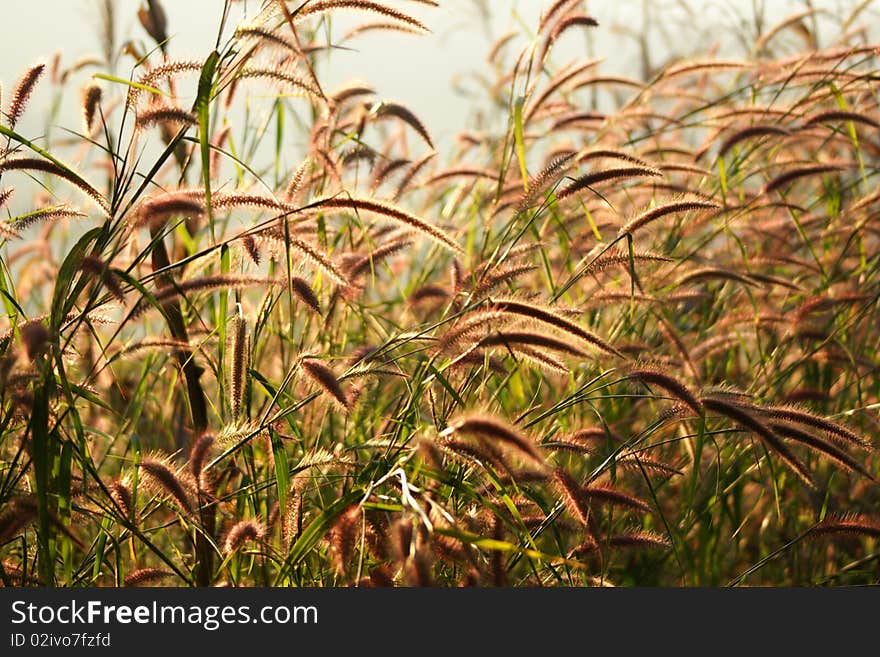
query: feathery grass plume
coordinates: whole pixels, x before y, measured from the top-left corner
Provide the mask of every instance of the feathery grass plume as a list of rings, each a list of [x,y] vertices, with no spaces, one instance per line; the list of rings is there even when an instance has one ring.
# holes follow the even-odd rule
[[[75,186],[88,196],[91,200],[95,202],[105,215],[109,215],[109,207],[103,196],[77,174],[50,161],[33,158],[20,157],[0,160],[0,174],[7,171],[19,170],[28,171],[38,171],[61,178]]]
[[[306,178],[306,174],[313,164],[310,158],[306,157],[293,173],[290,182],[285,190],[284,197],[285,201],[290,202],[294,201],[302,190]]]
[[[440,338],[437,346],[443,351],[455,346],[469,339],[476,341],[475,335],[486,335],[494,324],[503,323],[506,319],[504,313],[497,311],[491,310],[468,314],[459,322],[446,331]]]
[[[671,548],[671,544],[668,539],[663,536],[653,532],[636,530],[622,534],[618,534],[601,538],[602,544],[614,548],[642,548],[665,549]]]
[[[414,552],[404,565],[403,572],[403,581],[406,586],[417,587],[431,587],[433,584],[432,570],[434,561],[433,550],[424,539],[419,538]]]
[[[74,209],[67,205],[60,205],[42,208],[10,219],[10,226],[18,230],[25,229],[39,222],[46,223],[64,219],[87,217],[89,215]]]
[[[780,286],[796,292],[802,291],[802,287],[783,278],[762,273],[750,272],[746,277],[759,283],[765,283],[771,286]]]
[[[632,154],[617,150],[611,149],[590,149],[592,150],[582,151],[576,154],[576,162],[579,164],[595,159],[612,159],[619,160],[647,168],[653,168],[648,162]]]
[[[731,419],[744,428],[758,435],[764,444],[773,452],[810,487],[815,487],[812,478],[806,467],[766,424],[742,407],[729,401],[713,397],[702,396],[700,400],[707,410],[719,413]]]
[[[674,377],[664,372],[661,367],[644,362],[639,362],[628,369],[628,376],[635,378],[646,384],[652,384],[662,388],[687,405],[699,415],[702,411],[702,405],[692,391],[683,383]]]
[[[521,435],[511,427],[496,418],[480,415],[471,415],[451,421],[446,429],[441,432],[441,438],[446,438],[454,433],[474,435],[481,439],[486,439],[499,442],[512,448],[517,452],[527,457],[541,466],[545,465],[544,455],[538,445],[527,437]]]
[[[753,67],[750,63],[741,61],[731,60],[720,60],[711,59],[700,61],[688,61],[684,63],[672,65],[661,74],[661,79],[665,80],[682,75],[697,73],[704,73],[724,71],[735,71],[747,69]]]
[[[812,297],[799,306],[794,313],[796,323],[802,322],[811,314],[829,311],[841,305],[851,305],[855,302],[867,301],[871,300],[871,296],[854,293],[842,294],[838,297],[818,296]]]
[[[287,500],[287,507],[286,512],[282,520],[282,537],[285,545],[289,547],[291,544],[301,532],[302,508],[303,503],[302,484],[303,478],[299,476],[294,478]]]
[[[613,168],[586,174],[575,179],[575,180],[559,190],[556,195],[558,200],[562,200],[574,194],[579,191],[590,187],[593,185],[611,180],[615,180],[623,178],[646,177],[662,177],[662,172],[655,168],[638,166],[632,167]]]
[[[311,81],[285,72],[276,68],[251,67],[242,69],[238,74],[238,79],[263,79],[270,80],[285,87],[297,89],[305,93],[306,96],[317,100],[326,100],[321,90],[315,86]]]
[[[100,280],[110,293],[117,299],[124,302],[125,295],[122,289],[119,277],[112,270],[107,263],[96,256],[89,255],[84,257],[79,264],[78,269],[88,272]]]
[[[443,170],[433,175],[424,181],[423,186],[429,186],[456,177],[482,178],[497,182],[497,172],[492,170],[478,167],[468,166],[458,166]]]
[[[353,504],[341,513],[337,518],[327,535],[328,542],[332,558],[338,574],[342,575],[346,573],[351,562],[361,529],[363,512],[359,504]]]
[[[179,296],[195,292],[212,292],[223,289],[237,289],[257,285],[269,285],[278,283],[277,279],[229,274],[220,274],[200,277],[163,286],[157,289],[154,295],[155,300],[161,304]],[[147,311],[151,306],[148,300],[145,298],[140,300],[131,315],[136,317]]]
[[[212,195],[212,206],[219,210],[246,207],[272,211],[277,210],[282,211],[291,209],[289,205],[282,202],[269,195],[241,192],[218,192]],[[196,193],[199,197],[205,194],[200,190],[190,190],[190,194]]]
[[[671,173],[679,173],[692,175],[701,177],[702,178],[715,178],[716,174],[710,170],[693,164],[681,163],[671,163],[667,164],[662,164],[658,167],[664,174]]]
[[[435,147],[427,129],[418,117],[408,108],[397,102],[381,101],[370,110],[377,119],[397,118],[411,127],[427,144],[432,149]]]
[[[84,131],[86,135],[93,135],[97,128],[95,120],[98,115],[99,107],[102,100],[102,88],[97,83],[93,82],[83,88],[82,93],[82,114]]]
[[[174,216],[200,218],[205,212],[205,207],[203,201],[205,195],[201,193],[201,199],[191,190],[176,190],[178,191],[164,193],[149,197],[141,202],[135,211],[132,226],[136,228],[148,226],[156,230],[169,219]]]
[[[181,125],[192,126],[197,124],[197,119],[192,113],[179,107],[168,104],[156,104],[138,112],[136,120],[136,126],[140,129],[145,129],[153,126],[159,123],[173,123]]]
[[[411,163],[411,160],[407,158],[394,158],[392,159],[387,159],[376,167],[369,184],[370,195],[375,193],[385,180],[396,171]]]
[[[642,89],[644,85],[639,81],[632,78],[617,76],[592,76],[578,81],[572,86],[571,91],[576,91],[585,88],[598,85],[614,85],[628,87],[636,89]],[[651,113],[650,117],[663,119],[667,121],[671,120],[666,115]],[[635,118],[643,118],[645,114],[639,113]],[[624,118],[629,114],[623,113],[621,118]]]
[[[145,6],[141,6],[138,10],[137,14],[139,21],[144,29],[153,39],[158,44],[163,44],[168,40],[167,27],[167,17],[161,3],[157,0],[147,0]]]
[[[8,188],[6,189],[0,190],[0,208],[2,208],[7,202],[14,192],[14,188]]]
[[[167,495],[174,499],[178,506],[188,513],[192,513],[192,504],[184,486],[179,478],[163,460],[155,457],[146,457],[138,464],[142,474],[142,481],[148,489],[157,494]]]
[[[803,20],[814,16],[822,11],[812,8],[810,8],[804,11],[796,13],[786,18],[760,34],[753,45],[753,49],[756,53],[760,53],[766,49],[769,42],[779,34],[788,28],[794,28],[802,36],[806,36],[815,48],[815,42],[809,31],[805,26]]]
[[[457,440],[453,438],[443,437],[440,446],[455,457],[465,457],[464,462],[476,462],[484,466],[489,465],[498,472],[505,472],[510,473],[513,469],[498,449],[484,442],[476,444],[470,441]]]
[[[802,402],[810,402],[827,403],[831,398],[830,394],[825,390],[819,388],[809,387],[801,387],[786,393],[783,399],[787,402],[795,404]]]
[[[745,336],[738,332],[716,335],[704,341],[690,351],[691,358],[695,361],[704,361],[708,358],[717,353],[724,353],[730,350],[738,347]]]
[[[226,555],[230,554],[240,549],[247,543],[261,541],[266,534],[266,527],[261,522],[254,520],[242,520],[233,525],[227,533],[223,542],[223,550]]]
[[[852,111],[834,110],[830,110],[814,114],[804,119],[803,126],[807,127],[821,123],[827,123],[839,121],[843,121],[859,123],[875,128],[880,129],[880,122],[864,114]]]
[[[793,168],[775,177],[766,183],[762,189],[762,194],[769,194],[799,179],[806,177],[842,171],[847,167],[839,164],[820,164],[818,165],[806,165]]]
[[[832,514],[812,527],[808,532],[811,537],[820,537],[840,534],[880,538],[880,518],[863,514]]]
[[[294,40],[283,34],[281,30],[270,30],[257,24],[251,24],[249,25],[241,25],[236,28],[235,35],[238,38],[249,38],[265,42],[270,45],[277,46],[296,54],[301,54],[301,50]]]
[[[12,226],[5,222],[0,222],[0,238],[10,240],[14,240],[21,239],[21,234],[15,230]]]
[[[454,294],[460,292],[464,286],[465,278],[462,266],[457,258],[453,258],[451,263],[449,272],[450,284],[450,288]]]
[[[29,524],[38,517],[38,507],[34,496],[29,495],[15,497],[5,503],[4,507],[0,512],[0,544],[5,544],[16,536]]]
[[[407,189],[412,181],[419,172],[437,155],[436,152],[430,152],[415,161],[403,175],[393,196],[393,200],[399,200],[400,198]]]
[[[543,64],[556,41],[561,37],[564,32],[573,27],[579,26],[584,27],[598,27],[600,23],[594,18],[584,13],[576,13],[564,16],[553,27],[543,44],[537,61]]]
[[[621,437],[614,433],[609,431],[602,427],[583,428],[567,434],[553,436],[549,441],[544,443],[545,447],[583,453],[588,453],[593,451],[599,442],[604,442],[611,439],[621,443]]]
[[[121,512],[124,517],[131,517],[133,509],[132,504],[132,495],[129,485],[121,480],[117,479],[109,483],[107,487],[112,500]]]
[[[424,35],[423,31],[404,24],[392,22],[371,22],[358,25],[350,30],[340,39],[340,44],[348,41],[364,33],[380,31],[392,31],[416,35]]]
[[[556,0],[553,4],[541,13],[537,33],[543,32],[554,19],[563,17],[566,13],[574,10],[577,6],[581,4],[581,0]]]
[[[252,234],[245,234],[241,239],[242,245],[253,263],[257,266],[259,266],[261,261],[261,253],[257,244],[256,240]]]
[[[572,344],[548,334],[528,331],[498,331],[485,336],[477,343],[477,347],[506,347],[515,351],[521,346],[558,351],[566,354],[583,358],[587,356],[586,352]]]
[[[683,471],[664,462],[653,458],[641,456],[637,454],[633,453],[621,457],[617,459],[616,463],[626,469],[640,473],[644,471],[653,472],[667,476],[684,475]]]
[[[717,203],[693,199],[683,199],[685,200],[674,201],[649,209],[634,217],[624,224],[619,230],[618,235],[631,234],[652,222],[664,216],[675,213],[717,209],[720,207]]]
[[[558,468],[553,471],[552,479],[558,492],[570,514],[581,523],[585,527],[589,527],[590,523],[591,510],[589,501],[583,493],[583,487],[576,482],[567,471],[562,468]]]
[[[359,211],[368,211],[394,220],[410,227],[428,236],[455,253],[462,254],[463,250],[448,236],[444,232],[423,220],[397,207],[378,200],[340,196],[320,198],[311,202],[310,207],[317,208],[348,209]]]
[[[341,9],[352,9],[375,13],[401,22],[429,33],[428,28],[415,18],[400,11],[379,3],[368,0],[313,0],[310,2],[301,4],[296,14],[296,19],[298,20],[314,14]]]
[[[248,384],[250,360],[250,343],[251,339],[247,321],[243,314],[239,303],[236,313],[227,324],[226,352],[227,382],[231,414],[234,422],[241,417]]]
[[[345,287],[349,286],[349,281],[334,263],[327,256],[312,245],[292,236],[285,241],[289,246],[297,251],[303,256],[313,265],[338,285]]]
[[[440,532],[459,529],[454,524],[450,522],[445,516],[437,507],[432,505],[429,511],[429,518],[435,531],[432,536],[435,550],[440,554],[441,558],[459,562],[473,562],[473,556],[469,551],[467,545],[459,539]]]
[[[864,449],[872,449],[872,444],[848,428],[809,411],[798,407],[777,405],[768,407],[758,407],[754,409],[767,414],[772,418],[779,419],[819,429],[829,434],[840,438]]]
[[[554,177],[558,174],[568,169],[572,159],[575,157],[576,153],[569,153],[560,156],[554,159],[543,169],[529,180],[527,184],[526,189],[516,208],[516,212],[522,212],[534,205],[539,195],[543,193]]]
[[[622,358],[626,357],[600,337],[567,319],[538,306],[512,299],[503,299],[493,301],[493,308],[498,311],[531,318],[539,322],[551,325],[584,341],[606,352]]]
[[[490,64],[494,62],[503,48],[519,35],[519,31],[515,30],[512,30],[503,34],[499,37],[489,46],[486,57],[486,61]]]
[[[432,284],[426,284],[415,289],[407,298],[408,305],[416,305],[426,301],[434,300],[442,302],[450,297],[449,291],[443,286]]]
[[[307,281],[303,278],[295,276],[291,278],[291,285],[293,292],[297,298],[305,304],[309,309],[318,314],[321,312],[319,299]]]
[[[194,440],[189,453],[188,462],[190,472],[193,476],[196,482],[200,482],[202,474],[207,462],[209,455],[215,444],[215,438],[212,434],[204,433]]]
[[[312,151],[312,155],[320,166],[320,170],[323,174],[331,179],[336,186],[343,187],[342,177],[342,173],[336,157],[323,147],[315,147]]]
[[[355,257],[348,263],[344,267],[347,276],[353,279],[366,273],[376,267],[379,262],[397,253],[411,245],[413,241],[405,239],[394,239],[386,243],[379,246],[369,253],[365,255],[354,254]]]
[[[468,365],[479,367],[485,367],[487,371],[493,372],[502,376],[508,374],[508,371],[501,359],[484,351],[473,349],[469,349],[461,355],[456,357],[448,366],[450,368],[462,367]]]
[[[738,282],[750,287],[758,287],[758,283],[747,276],[742,275],[736,272],[716,267],[701,267],[685,274],[675,281],[675,285],[679,286],[696,281],[709,280],[714,279],[732,281]]]
[[[168,570],[150,567],[146,567],[133,571],[126,576],[123,581],[125,586],[133,587],[151,583],[176,576],[173,572]]]
[[[25,348],[25,352],[29,360],[33,362],[36,358],[45,352],[48,348],[51,335],[47,327],[43,324],[42,320],[36,319],[32,319],[21,326],[20,331],[22,342]]]
[[[341,87],[329,97],[337,106],[350,99],[365,96],[375,95],[375,91],[372,87],[360,82],[350,82]]]
[[[340,162],[343,167],[358,163],[360,161],[366,161],[372,168],[379,154],[376,150],[371,147],[364,144],[356,144],[341,155]]]
[[[587,60],[577,65],[565,67],[550,80],[547,87],[531,103],[524,112],[524,120],[527,124],[554,94],[563,86],[583,73],[599,65],[603,60],[599,58]]]
[[[658,253],[648,252],[634,252],[631,257],[627,250],[619,249],[611,249],[591,261],[585,269],[585,273],[597,274],[611,267],[618,266],[629,267],[631,258],[636,262],[671,262],[673,259]]]
[[[126,102],[127,107],[133,107],[137,104],[144,87],[154,87],[164,78],[172,78],[183,73],[199,73],[204,63],[196,60],[166,60],[161,63],[146,70],[138,79],[138,86],[129,86]]]
[[[547,353],[536,348],[529,347],[522,344],[508,346],[508,351],[514,354],[525,358],[550,371],[566,375],[570,374],[571,370],[563,362]]]
[[[873,475],[856,459],[836,445],[822,438],[818,437],[790,424],[770,421],[767,426],[781,437],[788,438],[803,444],[814,450],[823,454],[848,470],[856,472],[874,481]]]
[[[301,363],[303,369],[308,376],[333,398],[336,403],[345,411],[350,410],[350,402],[345,392],[342,388],[336,376],[332,370],[317,360],[312,358],[304,358]]]
[[[473,297],[477,298],[488,293],[500,285],[512,282],[524,275],[534,271],[538,268],[534,265],[528,264],[522,265],[513,265],[506,267],[487,276],[480,281],[478,283],[472,294]]]
[[[590,299],[584,308],[602,308],[609,304],[618,303],[647,304],[663,304],[665,300],[648,295],[638,294],[633,294],[629,292],[603,292],[591,294]]]
[[[147,339],[135,342],[125,347],[120,349],[114,354],[114,358],[116,358],[146,350],[189,350],[193,349],[193,345],[186,341],[169,338],[161,338],[157,339]]]
[[[743,128],[734,132],[724,139],[719,147],[718,156],[723,157],[738,143],[747,139],[772,135],[777,136],[788,136],[792,132],[786,128],[775,125],[751,125]]]
[[[19,80],[13,92],[7,113],[8,120],[10,129],[14,128],[24,111],[28,101],[37,83],[45,70],[45,63],[38,63],[27,70]]]
[[[637,497],[611,486],[605,485],[597,485],[593,486],[580,486],[581,494],[588,499],[596,499],[601,503],[612,504],[646,512],[650,512],[651,508],[647,503]]]

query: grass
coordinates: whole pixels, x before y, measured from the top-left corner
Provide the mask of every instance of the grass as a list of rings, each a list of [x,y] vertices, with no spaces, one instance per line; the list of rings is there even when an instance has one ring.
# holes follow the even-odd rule
[[[61,90],[73,77],[34,67],[24,72],[3,109],[0,156],[0,286],[6,323],[0,334],[0,577],[6,586],[387,586],[675,586],[868,584],[880,580],[880,491],[877,486],[880,391],[877,48],[858,27],[865,3],[840,17],[812,10],[774,27],[756,19],[742,58],[646,59],[643,81],[605,74],[593,59],[564,59],[575,34],[605,29],[578,1],[550,4],[534,35],[508,35],[491,47],[486,124],[461,134],[451,154],[435,153],[430,128],[402,102],[385,101],[366,85],[325,89],[315,71],[315,59],[333,45],[333,16],[340,11],[366,16],[345,42],[375,28],[425,32],[405,3],[322,1],[267,4],[244,25],[229,25],[229,1],[221,12],[216,49],[197,61],[177,60],[158,1],[139,16],[155,45],[128,59],[128,77],[98,71],[83,87],[83,125],[53,139],[30,137],[15,129],[37,84]]]

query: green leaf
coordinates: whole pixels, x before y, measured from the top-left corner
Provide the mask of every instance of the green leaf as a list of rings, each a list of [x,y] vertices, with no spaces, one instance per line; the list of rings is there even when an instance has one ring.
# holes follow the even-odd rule
[[[524,97],[520,96],[516,100],[514,108],[514,122],[515,140],[518,160],[524,188],[528,192],[528,175],[525,158],[523,122],[523,110],[525,101]]]
[[[282,515],[287,513],[287,500],[290,487],[290,474],[289,465],[283,442],[277,431],[270,430],[271,442],[271,446],[275,468],[275,472],[277,492],[280,510]]]
[[[210,104],[213,94],[213,80],[216,67],[220,56],[216,50],[209,55],[203,66],[199,79],[197,95],[194,107],[199,123],[199,137],[201,150],[202,174],[206,197],[206,210],[209,224],[214,238],[214,230],[212,214],[210,179],[210,149],[209,132]]]
[[[86,232],[70,250],[59,269],[57,274],[51,309],[50,323],[52,330],[57,331],[67,314],[73,307],[78,295],[75,289],[72,294],[71,289],[74,277],[92,241],[102,232],[102,228],[96,227]]]
[[[158,95],[169,97],[172,95],[158,88],[154,87],[106,74],[97,73],[92,76],[95,78],[100,79],[134,88]]]

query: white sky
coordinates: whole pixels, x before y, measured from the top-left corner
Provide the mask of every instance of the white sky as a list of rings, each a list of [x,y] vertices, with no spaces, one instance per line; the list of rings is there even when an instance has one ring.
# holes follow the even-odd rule
[[[532,31],[542,10],[551,4],[549,0],[440,0],[441,8],[431,8],[409,0],[385,0],[390,4],[417,16],[432,29],[431,35],[418,37],[385,32],[364,36],[352,43],[358,51],[335,51],[319,70],[323,84],[329,89],[354,78],[372,83],[382,97],[405,103],[425,122],[442,152],[457,132],[472,120],[474,103],[450,90],[454,79],[462,80],[470,90],[478,84],[472,72],[485,70],[485,52],[496,37],[513,28]],[[724,57],[733,32],[716,29],[718,24],[735,25],[742,22],[736,14],[748,15],[753,4],[765,4],[772,23],[805,8],[805,0],[591,0],[587,5],[602,27],[590,31],[592,56],[604,57],[603,73],[637,75],[641,58],[633,40],[621,34],[620,26],[637,31],[646,23],[653,28],[652,40],[658,52],[668,52],[669,45],[663,42],[659,29],[665,30],[670,43],[685,54],[703,44],[719,43]],[[81,56],[99,52],[98,0],[0,0],[0,10],[4,25],[0,61],[0,76],[6,104],[10,90],[26,67],[62,49],[64,63],[69,64]],[[203,59],[213,46],[223,0],[162,0],[168,16],[172,55]],[[119,41],[132,37],[145,43],[145,34],[135,18],[139,0],[115,0]],[[42,111],[30,110],[21,124],[22,130],[44,131],[52,96],[36,96],[34,102]],[[572,31],[560,40],[560,55],[587,56],[587,43],[583,32]],[[78,128],[77,104],[79,91],[74,88],[65,93],[58,123]],[[854,0],[813,0],[813,4],[842,16]],[[236,11],[257,12],[259,0],[236,3]],[[880,0],[862,18],[880,23],[877,12]],[[491,8],[492,18],[488,27],[481,18],[481,8]],[[690,7],[700,19],[699,27],[681,8]],[[346,22],[335,23],[334,35],[342,35]],[[119,73],[126,76],[132,58],[126,58]],[[351,17],[363,20],[364,13],[349,12]]]

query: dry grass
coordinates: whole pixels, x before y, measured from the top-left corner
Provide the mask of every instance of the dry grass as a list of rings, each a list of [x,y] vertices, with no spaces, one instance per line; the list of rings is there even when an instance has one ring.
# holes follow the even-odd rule
[[[173,37],[134,66],[131,86],[108,80],[78,87],[80,137],[34,139],[15,131],[36,85],[73,85],[75,74],[44,80],[37,65],[18,80],[0,118],[0,279],[4,308],[0,347],[0,581],[48,585],[495,586],[877,584],[880,391],[877,52],[842,16],[824,16],[822,44],[799,18],[743,37],[744,47],[726,57],[659,60],[647,51],[640,81],[605,72],[599,59],[564,60],[577,34],[606,29],[579,0],[548,2],[533,41],[508,33],[488,48],[486,116],[448,154],[416,113],[357,81],[330,93],[315,74],[315,57],[341,36],[347,44],[376,29],[426,33],[429,23],[386,1],[271,3],[241,26],[227,25],[216,57],[177,59]],[[365,19],[339,36],[328,18],[342,11]],[[149,23],[154,38],[169,28]]]

